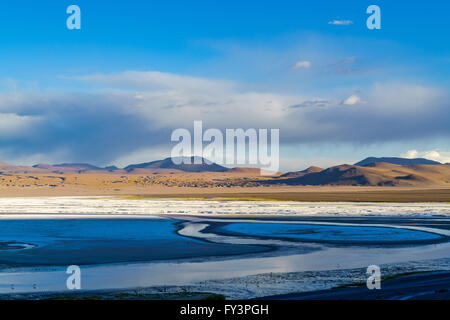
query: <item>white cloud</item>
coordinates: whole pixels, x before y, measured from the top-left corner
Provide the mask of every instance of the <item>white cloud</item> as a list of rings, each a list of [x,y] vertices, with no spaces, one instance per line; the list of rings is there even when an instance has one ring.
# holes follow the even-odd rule
[[[342,93],[334,90],[329,95],[289,94],[268,90],[249,90],[247,85],[228,81],[155,72],[128,71],[111,75],[89,75],[77,78],[91,84],[91,92],[56,93],[52,92],[0,94],[0,115],[0,133],[3,140],[1,147],[9,147],[8,159],[24,158],[28,155],[51,154],[56,150],[70,146],[64,161],[83,162],[94,161],[99,164],[138,162],[154,160],[171,150],[170,133],[177,128],[186,128],[192,130],[194,120],[202,120],[204,128],[217,128],[223,130],[227,128],[259,128],[280,129],[281,144],[300,143],[373,143],[399,141],[411,141],[415,139],[450,136],[448,121],[450,114],[448,94],[443,90],[416,85],[383,83],[364,89],[365,95],[349,97],[343,102],[335,97]],[[7,133],[29,132],[18,142],[8,138]],[[359,103],[364,103],[364,108],[348,108]],[[29,135],[31,128],[40,134]]]
[[[346,99],[342,102],[342,104],[347,105],[354,105],[358,103],[360,103],[362,102],[360,98],[356,95],[352,95]]]
[[[345,26],[353,24],[353,21],[349,20],[331,20],[333,21],[329,21],[328,24],[333,25],[345,25]]]
[[[410,150],[403,154],[402,153],[402,157],[413,159],[411,158],[423,158],[444,163],[450,163],[450,151],[439,151],[435,150],[425,151]]]
[[[415,158],[419,158],[419,152],[416,150],[410,150],[406,152],[407,153],[402,154],[402,158],[403,157],[411,159]]]
[[[6,138],[14,138],[26,136],[28,134],[34,129],[34,125],[40,120],[39,117],[27,116],[23,116],[12,113],[0,113],[0,139],[3,140]]]
[[[174,74],[151,72],[129,71],[117,74],[80,77],[85,81],[99,82],[105,84],[113,84],[119,88],[109,94],[108,101],[119,101],[123,112],[146,122],[149,130],[166,130],[176,128],[192,128],[193,120],[203,120],[204,126],[211,128],[280,128],[281,138],[287,141],[307,142],[322,141],[348,141],[355,142],[392,141],[449,132],[449,128],[445,120],[448,113],[448,98],[441,90],[417,85],[397,83],[380,83],[368,89],[364,99],[354,94],[341,102],[333,97],[321,97],[320,101],[327,101],[322,108],[301,108],[304,101],[315,101],[315,97],[283,94],[267,91],[255,91],[246,89],[238,83],[204,78],[181,76]],[[364,102],[365,108],[345,108]],[[129,89],[135,87],[139,90],[131,93]],[[412,130],[411,125],[422,130]]]
[[[311,66],[311,62],[309,61],[299,61],[295,63],[292,67],[292,69],[306,68],[310,68]]]
[[[111,99],[115,100],[114,96],[121,96],[127,107],[122,111],[136,116],[142,119],[147,119],[150,129],[164,128],[191,127],[194,120],[203,120],[208,127],[224,128],[248,127],[249,118],[263,128],[279,127],[286,108],[307,99],[299,95],[290,95],[267,92],[261,92],[244,90],[236,83],[212,79],[183,76],[173,74],[154,72],[127,71],[120,74],[85,76],[76,78],[85,81],[106,84],[112,84],[121,88],[137,88],[139,92],[134,92],[115,90],[110,93]]]
[[[128,90],[113,92],[110,96],[110,100],[116,100],[113,95],[119,95],[126,105],[123,112],[147,121],[149,129],[156,130],[168,128],[191,128],[194,120],[203,120],[205,127],[222,128],[279,128],[285,141],[323,141],[328,140],[353,141],[391,141],[431,135],[450,131],[444,117],[448,112],[448,98],[442,90],[416,85],[397,83],[379,83],[367,90],[364,100],[358,95],[352,95],[340,103],[334,97],[321,97],[320,101],[327,101],[322,108],[300,108],[305,101],[316,101],[313,97],[283,94],[267,91],[251,91],[237,83],[218,81],[213,79],[182,77],[193,81],[187,85],[178,75],[162,73],[133,71],[111,76],[106,75],[88,76],[82,79],[89,81],[119,84],[127,89],[137,85],[141,88],[149,88],[132,93]],[[357,109],[344,107],[364,103],[366,107]],[[164,84],[156,91],[152,87],[155,83]],[[420,127],[422,130],[412,130],[411,126]],[[138,84],[132,76],[139,79]]]

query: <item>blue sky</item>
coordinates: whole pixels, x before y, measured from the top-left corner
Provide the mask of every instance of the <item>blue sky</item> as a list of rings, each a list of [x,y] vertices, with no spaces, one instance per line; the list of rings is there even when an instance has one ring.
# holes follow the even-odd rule
[[[282,165],[285,170],[300,169],[311,164],[326,166],[343,162],[356,161],[365,156],[415,155],[432,157],[441,161],[450,161],[450,118],[448,94],[450,67],[450,4],[446,1],[188,1],[1,1],[0,11],[0,160],[19,163],[84,161],[102,165],[155,160],[170,153],[170,132],[176,127],[191,127],[194,119],[204,120],[204,126],[215,127],[280,128]],[[66,8],[73,3],[81,7],[82,30],[66,29]],[[366,8],[372,4],[381,6],[382,30],[368,30]]]

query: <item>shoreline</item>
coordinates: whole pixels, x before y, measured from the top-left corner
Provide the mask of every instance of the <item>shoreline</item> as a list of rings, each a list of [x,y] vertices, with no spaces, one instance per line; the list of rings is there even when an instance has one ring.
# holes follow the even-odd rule
[[[394,298],[391,294],[387,299],[396,298],[398,294],[401,300],[407,300],[416,296],[412,291],[423,288],[423,281],[417,286],[414,277],[426,277],[433,277],[433,284],[440,283],[444,286],[448,286],[450,273],[450,259],[446,259],[417,261],[394,264],[381,265],[383,271],[382,278],[382,290],[369,291],[365,286],[367,278],[365,268],[358,268],[312,271],[275,273],[267,273],[213,280],[208,280],[190,284],[179,285],[146,286],[111,289],[92,289],[76,291],[60,290],[41,292],[28,292],[6,293],[0,294],[0,300],[115,300],[120,299],[143,300],[164,300],[189,298],[193,296],[199,298],[235,300],[249,299],[256,300],[291,300],[304,299],[315,300],[338,299],[377,299],[377,293],[384,292],[393,293],[389,288],[390,282],[401,281],[404,285],[400,294],[397,287]],[[449,294],[446,290],[435,290],[434,294],[440,293]],[[273,294],[274,284],[278,286]],[[330,282],[330,277],[336,280]]]
[[[313,186],[307,187],[288,186],[272,187],[246,187],[212,188],[166,187],[152,187],[146,188],[132,187],[113,189],[104,189],[84,187],[28,188],[0,188],[0,199],[9,198],[60,197],[94,197],[105,196],[129,199],[162,199],[220,201],[281,201],[304,202],[352,202],[359,203],[364,202],[391,203],[395,202],[400,203],[450,203],[450,188],[383,187],[345,186]]]

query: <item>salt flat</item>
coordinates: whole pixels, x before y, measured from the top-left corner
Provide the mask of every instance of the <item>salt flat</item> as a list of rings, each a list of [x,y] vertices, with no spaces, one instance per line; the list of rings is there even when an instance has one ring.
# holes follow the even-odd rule
[[[113,197],[25,197],[23,198],[0,198],[0,219],[24,217],[22,218],[41,218],[47,215],[58,215],[62,217],[69,217],[80,216],[86,217],[94,215],[100,217],[104,216],[111,217],[130,216],[135,215],[152,217],[156,215],[272,215],[313,216],[422,216],[426,217],[439,216],[450,216],[450,203],[360,203],[304,202],[282,201],[215,201],[193,200],[153,199],[124,199]]]

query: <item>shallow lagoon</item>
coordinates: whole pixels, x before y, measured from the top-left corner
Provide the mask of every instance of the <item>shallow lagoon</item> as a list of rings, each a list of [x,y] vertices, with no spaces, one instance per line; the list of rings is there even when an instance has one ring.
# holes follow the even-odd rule
[[[4,267],[30,266],[77,265],[164,260],[240,254],[267,251],[267,247],[247,245],[240,246],[234,245],[213,243],[181,236],[176,233],[179,221],[174,219],[68,219],[52,220],[0,220],[0,243],[9,244],[0,247],[0,264]]]
[[[239,234],[243,236],[254,236],[266,238],[278,238],[299,241],[318,242],[341,243],[351,244],[354,243],[371,243],[384,244],[432,241],[442,239],[442,236],[433,233],[414,230],[403,229],[383,227],[361,226],[318,225],[304,224],[261,223],[232,223],[217,229],[222,230],[231,234]]]

